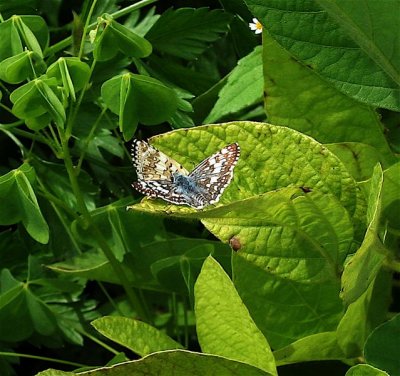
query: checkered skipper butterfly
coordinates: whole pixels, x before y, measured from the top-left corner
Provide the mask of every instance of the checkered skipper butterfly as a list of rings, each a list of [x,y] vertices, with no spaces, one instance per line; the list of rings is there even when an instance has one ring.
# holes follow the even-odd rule
[[[216,153],[202,161],[190,174],[184,167],[163,153],[144,141],[134,140],[132,147],[132,155],[138,178],[132,185],[136,190],[148,196],[155,198],[161,198],[169,202],[179,205],[188,205],[194,208],[199,209],[211,204],[218,202],[223,192],[230,182],[233,176],[233,170],[239,158],[240,150],[238,143],[234,143],[226,146]]]

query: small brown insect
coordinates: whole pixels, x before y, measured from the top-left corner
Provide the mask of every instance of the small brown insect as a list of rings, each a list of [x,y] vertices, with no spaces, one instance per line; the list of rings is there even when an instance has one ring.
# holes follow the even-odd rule
[[[232,249],[236,252],[240,250],[242,246],[240,241],[238,237],[234,236],[229,239],[229,243]]]

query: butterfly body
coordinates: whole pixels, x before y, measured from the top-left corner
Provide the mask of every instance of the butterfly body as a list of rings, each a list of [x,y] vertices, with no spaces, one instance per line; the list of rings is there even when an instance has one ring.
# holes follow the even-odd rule
[[[231,144],[227,146],[203,161],[190,173],[184,167],[155,148],[143,141],[134,140],[132,154],[138,177],[138,181],[131,184],[135,189],[148,196],[156,198],[161,198],[169,202],[180,205],[188,205],[197,209],[200,209],[206,206],[217,202],[225,189],[230,182],[233,176],[233,170],[236,164],[240,154],[240,149],[237,143]]]

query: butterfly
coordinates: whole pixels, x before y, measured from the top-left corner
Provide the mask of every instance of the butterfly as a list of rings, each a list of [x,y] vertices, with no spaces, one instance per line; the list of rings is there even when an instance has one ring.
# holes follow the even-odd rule
[[[132,146],[132,156],[134,165],[136,169],[138,180],[132,184],[136,190],[148,196],[155,198],[161,198],[166,201],[179,205],[187,205],[197,209],[201,209],[208,205],[218,202],[223,192],[232,179],[234,168],[240,156],[240,148],[237,142],[226,146],[211,156],[205,159],[189,173],[184,167],[174,160],[144,141],[134,140]]]

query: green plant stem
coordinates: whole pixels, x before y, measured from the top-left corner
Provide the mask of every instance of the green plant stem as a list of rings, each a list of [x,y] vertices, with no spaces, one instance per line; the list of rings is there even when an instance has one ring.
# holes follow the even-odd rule
[[[38,193],[42,196],[46,198],[49,202],[62,208],[75,219],[75,220],[79,218],[75,211],[70,208],[65,202],[61,200],[48,191],[46,187],[38,176],[36,176],[36,179],[41,189]]]
[[[52,358],[27,354],[18,353],[10,352],[0,352],[0,356],[19,357],[25,358],[36,359],[57,363],[74,366],[75,367],[80,367],[80,368],[89,366],[82,364],[79,363]]]
[[[57,137],[55,132],[54,131],[52,124],[50,122],[49,126],[50,132],[53,138],[53,140],[56,145],[58,150],[62,150],[62,147],[61,147],[59,139]]]
[[[81,59],[83,54],[85,42],[86,34],[90,25],[89,23],[95,7],[97,2],[97,0],[93,0],[88,14],[86,18],[86,21],[84,27],[80,44],[80,50],[79,48],[78,58]]]
[[[400,273],[400,262],[393,260],[389,260],[391,261],[386,261],[385,264],[386,267],[397,273]]]
[[[6,86],[5,86],[3,82],[0,81],[0,88],[8,95],[6,96],[10,96],[10,92]]]
[[[114,349],[110,346],[105,343],[96,337],[90,334],[86,331],[81,329],[76,328],[77,331],[84,336],[88,338],[100,346],[104,348],[110,352],[116,355],[120,352]]]
[[[64,161],[70,181],[72,189],[77,200],[78,207],[84,219],[86,225],[92,233],[109,262],[116,275],[118,276],[125,291],[128,297],[128,299],[132,307],[137,313],[140,318],[148,322],[151,321],[147,310],[141,303],[133,288],[132,288],[124,270],[121,265],[115,257],[113,252],[101,232],[93,222],[90,213],[87,208],[80,190],[76,174],[69,151],[68,143],[68,139],[60,133],[62,140],[62,144],[64,155]]]
[[[14,116],[15,116],[12,112],[12,110],[8,107],[1,103],[0,104],[0,108],[2,108]]]
[[[73,126],[81,104],[86,91],[86,88],[89,82],[96,64],[96,60],[94,59],[91,66],[90,71],[90,72],[81,92],[80,93],[79,97],[75,105],[71,106],[71,110],[69,114],[68,120],[65,133],[67,140],[71,137],[72,131]]]
[[[145,6],[149,5],[158,1],[159,0],[143,0],[138,2],[116,12],[110,15],[115,19],[121,17]],[[60,51],[68,47],[72,42],[72,36],[70,36],[50,47],[46,51],[46,56],[49,56],[55,54]],[[97,22],[89,24],[88,30],[90,30],[97,26]]]
[[[75,212],[70,208],[61,200],[47,191],[45,187],[41,184],[40,183],[42,191],[41,193],[39,190],[38,194],[45,198],[51,203],[63,208],[64,210],[76,219],[78,219],[79,218]]]
[[[81,170],[81,168],[86,152],[88,146],[93,137],[95,130],[96,132],[97,127],[99,124],[101,119],[104,115],[107,110],[107,108],[103,108],[102,112],[100,114],[93,125],[89,133],[89,134],[84,143],[80,157],[78,161],[76,171],[77,169],[77,175],[79,175]]]
[[[186,297],[183,297],[183,308],[184,326],[184,344],[185,348],[188,348],[189,346],[189,333],[188,314],[188,303]]]
[[[118,314],[122,316],[122,312],[120,310],[118,306],[114,301],[110,295],[108,293],[102,282],[98,281],[98,284],[100,288],[106,297],[108,301],[109,301],[111,305]]]
[[[115,12],[115,13],[111,14],[114,19],[117,19],[126,15],[134,11],[143,7],[151,4],[158,1],[159,0],[142,0],[125,8]]]

